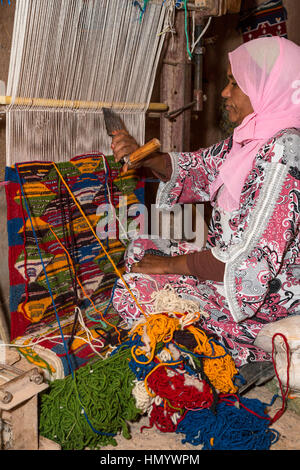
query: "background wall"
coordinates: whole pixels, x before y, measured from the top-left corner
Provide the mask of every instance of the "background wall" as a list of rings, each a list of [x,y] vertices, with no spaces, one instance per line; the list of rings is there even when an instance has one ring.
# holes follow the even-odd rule
[[[192,119],[191,130],[191,148],[186,151],[208,146],[222,139],[223,135],[220,125],[221,92],[226,83],[227,53],[242,43],[241,33],[237,29],[239,15],[228,15],[220,18],[214,18],[207,33],[206,37],[215,36],[215,44],[207,46],[204,61],[204,91],[207,97],[202,114]],[[9,288],[7,250],[6,213],[5,193],[2,187],[0,193],[0,308],[9,320]],[[11,6],[4,0],[0,7],[0,79],[7,83],[14,14],[14,0],[11,0]],[[283,0],[288,13],[288,38],[300,45],[300,0]],[[0,181],[4,180],[5,162],[5,115],[0,113]],[[159,119],[147,118],[146,138],[159,137]],[[244,8],[250,8],[265,2],[260,0],[244,0]],[[153,101],[159,101],[159,81],[158,79],[153,94]],[[148,203],[153,200],[153,190],[148,197]]]

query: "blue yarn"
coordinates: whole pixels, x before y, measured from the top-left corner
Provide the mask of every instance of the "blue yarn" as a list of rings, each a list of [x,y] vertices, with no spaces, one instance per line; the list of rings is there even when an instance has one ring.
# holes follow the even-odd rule
[[[142,18],[146,10],[147,6],[147,5],[149,2],[149,0],[144,0],[143,8],[142,6],[138,0],[134,0],[133,3],[133,5],[138,7],[140,10],[140,23],[142,20]]]
[[[139,363],[132,357],[128,364],[130,368],[135,375],[137,379],[141,381],[145,379],[146,377],[158,364],[153,360],[148,364],[148,359],[145,355],[141,354],[139,357]],[[134,338],[130,338],[114,349],[111,354],[112,355],[116,354],[119,350],[124,348],[129,349],[140,347],[144,345],[140,336],[136,335]],[[164,361],[164,365],[168,366],[168,368],[175,369],[178,367],[178,360],[182,360],[183,362],[183,357],[182,357],[175,361]],[[185,368],[188,373],[192,375],[197,375],[197,372],[193,370],[185,363]]]
[[[225,402],[218,402],[215,415],[211,410],[206,408],[198,411],[188,411],[184,418],[177,426],[176,433],[186,434],[181,443],[189,443],[195,446],[199,445],[203,445],[203,450],[268,450],[273,443],[277,442],[279,435],[277,431],[269,428],[269,419],[264,419],[256,416],[242,407],[233,406],[239,402],[234,396],[230,400],[234,404],[231,405]],[[262,417],[269,418],[265,413],[266,404],[257,399],[239,398],[240,402],[250,410]]]
[[[153,368],[156,364],[152,361],[151,363],[147,364],[138,364],[133,358],[129,361],[128,365],[131,370],[134,374],[138,380],[143,380],[146,376]],[[143,346],[143,343],[140,336],[136,335],[134,339],[130,338],[122,343],[122,344],[118,346],[112,351],[111,356],[115,354],[121,349],[130,349]],[[147,357],[141,354],[140,358],[141,362],[147,362]]]
[[[214,354],[214,348],[212,343],[214,342],[219,345],[223,347],[224,351],[225,351],[223,355],[215,356],[208,356],[190,351],[186,349],[181,347],[176,343],[176,348],[184,352],[186,352],[197,358],[212,359],[217,359],[222,358],[228,355],[230,353],[228,353],[223,345],[214,339],[212,337],[209,341],[210,345],[211,345],[213,354]]]
[[[45,276],[46,281],[47,285],[54,309],[59,329],[62,339],[65,352],[70,370],[73,380],[75,380],[75,376],[73,367],[70,358],[67,345],[64,337],[54,299],[47,273],[38,241],[35,229],[34,228],[30,211],[24,191],[23,186],[19,172],[18,168],[18,164],[15,164],[16,171],[17,173],[17,177],[21,190],[26,209],[30,222],[35,241],[41,262]],[[116,434],[102,432],[95,429],[89,419],[82,405],[83,413],[89,425],[94,432],[99,435],[111,436],[112,437],[116,435]],[[81,406],[82,404],[80,400]]]

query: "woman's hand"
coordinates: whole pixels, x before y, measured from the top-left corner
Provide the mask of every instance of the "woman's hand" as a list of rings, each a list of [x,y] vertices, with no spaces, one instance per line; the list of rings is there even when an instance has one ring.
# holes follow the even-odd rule
[[[131,272],[137,273],[150,274],[172,274],[187,275],[191,275],[190,271],[187,266],[186,255],[169,257],[153,255],[149,254],[145,254],[141,261],[132,265]]]
[[[117,162],[121,161],[124,157],[128,156],[138,149],[139,147],[135,139],[125,130],[118,131],[114,131],[113,135],[111,147],[113,151],[115,160]],[[142,163],[138,163],[136,164],[131,164],[129,168],[138,168]],[[123,169],[127,172],[127,168],[125,169],[128,165],[124,165]]]
[[[121,161],[125,157],[130,155],[139,148],[139,146],[134,138],[125,130],[120,130],[113,133],[111,148],[112,148],[115,160],[117,162]],[[142,167],[148,168],[154,171],[159,175],[164,177],[166,172],[165,161],[162,157],[163,154],[160,152],[156,152],[143,159],[138,162],[134,163],[130,163],[130,169],[136,169]],[[125,164],[122,169],[122,172],[127,172],[128,168],[128,164]]]

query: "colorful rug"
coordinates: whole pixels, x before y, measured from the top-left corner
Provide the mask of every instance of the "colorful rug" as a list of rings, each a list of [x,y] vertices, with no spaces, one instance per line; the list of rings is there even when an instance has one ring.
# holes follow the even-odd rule
[[[11,327],[11,340],[17,344],[30,345],[21,350],[28,360],[44,368],[57,377],[62,375],[51,360],[51,356],[61,359],[63,374],[70,374],[70,364],[67,360],[66,345],[74,369],[86,364],[92,357],[105,354],[112,345],[120,343],[121,337],[126,336],[126,331],[122,331],[119,317],[111,305],[111,295],[117,276],[107,254],[111,257],[119,271],[123,273],[124,253],[129,240],[124,237],[135,218],[127,216],[131,206],[144,203],[144,188],[136,173],[131,171],[120,178],[120,166],[110,157],[95,153],[76,157],[67,162],[54,165],[50,162],[29,162],[6,168],[6,187],[9,257]],[[87,219],[102,242],[101,246],[88,224]],[[109,219],[103,208],[107,208],[115,216]],[[102,237],[103,232],[109,232],[110,236]],[[45,349],[45,356],[36,353]]]
[[[282,1],[276,1],[270,0],[255,8],[244,12],[241,17],[239,26],[241,30],[244,42],[246,42],[260,37],[273,36],[279,36],[287,38],[287,27],[286,23],[287,17],[287,12],[283,5]]]

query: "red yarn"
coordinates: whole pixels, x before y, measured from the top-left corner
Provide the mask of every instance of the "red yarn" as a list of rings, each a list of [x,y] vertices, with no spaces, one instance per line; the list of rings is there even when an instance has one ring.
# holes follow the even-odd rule
[[[150,427],[156,426],[159,431],[164,432],[176,432],[177,424],[172,423],[171,416],[177,411],[170,408],[168,405],[164,406],[158,406],[154,403],[150,412],[149,417]],[[142,431],[145,427],[140,430]]]
[[[198,383],[202,385],[202,391],[198,390],[195,386],[185,383],[187,377],[192,377],[185,372],[182,374],[171,368],[162,366],[155,370],[148,378],[148,385],[154,393],[163,399],[168,401],[170,408],[173,408],[173,413],[180,409],[189,409],[206,408],[211,406],[213,402],[213,395],[210,386],[204,381],[198,379]]]
[[[278,380],[281,393],[282,397],[282,406],[281,408],[275,415],[272,419],[270,424],[272,424],[280,418],[284,412],[286,408],[286,401],[288,396],[289,388],[289,378],[290,362],[290,358],[289,345],[287,340],[285,336],[281,333],[276,333],[272,338],[272,360],[276,375],[276,376]],[[287,356],[287,381],[285,394],[283,391],[282,383],[278,374],[274,357],[275,347],[275,337],[280,335],[283,339],[285,343]]]

